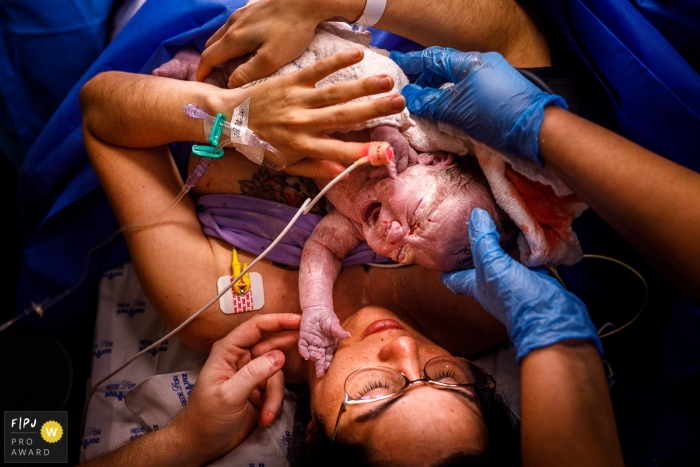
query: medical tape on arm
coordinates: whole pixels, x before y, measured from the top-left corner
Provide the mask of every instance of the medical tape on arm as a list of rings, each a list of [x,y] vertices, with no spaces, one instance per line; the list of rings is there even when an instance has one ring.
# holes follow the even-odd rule
[[[230,144],[243,154],[246,158],[259,165],[263,165],[265,148],[255,145],[250,136],[252,132],[248,127],[248,119],[250,103],[250,97],[233,110],[232,116],[229,125],[224,125],[222,129],[222,133],[230,137]],[[213,124],[208,120],[204,120],[204,129],[205,135],[208,138],[212,130]]]
[[[226,135],[231,139],[222,141],[221,145],[234,147],[253,163],[278,170],[283,170],[286,166],[286,160],[279,151],[270,144],[258,137],[253,131],[248,128],[248,124],[250,105],[250,97],[233,110],[230,122],[223,122],[221,133]],[[185,109],[185,113],[195,118],[203,118],[204,132],[207,141],[211,139],[215,119],[207,114],[202,110],[195,106],[188,104]],[[272,162],[265,158],[265,151],[274,155],[278,161]]]

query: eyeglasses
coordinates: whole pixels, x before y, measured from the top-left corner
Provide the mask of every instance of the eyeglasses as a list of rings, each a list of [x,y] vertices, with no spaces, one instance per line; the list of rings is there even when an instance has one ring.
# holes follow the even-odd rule
[[[479,367],[471,361],[462,358],[449,356],[441,356],[429,360],[425,365],[420,379],[411,381],[402,373],[388,367],[367,367],[359,369],[349,374],[344,384],[345,395],[338,414],[333,433],[331,442],[334,442],[343,413],[347,410],[347,406],[371,403],[397,397],[404,392],[412,385],[420,382],[435,388],[471,388],[482,407],[488,407],[495,391],[495,381]]]

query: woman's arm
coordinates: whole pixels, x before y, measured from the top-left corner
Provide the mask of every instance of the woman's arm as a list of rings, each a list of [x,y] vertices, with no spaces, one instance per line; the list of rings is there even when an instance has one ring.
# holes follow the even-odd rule
[[[455,88],[440,89],[410,85],[403,88],[402,93],[407,97],[409,110],[422,116],[452,123],[477,139],[501,149],[526,155],[540,165],[545,164],[625,238],[642,255],[695,303],[700,303],[700,244],[697,240],[700,227],[700,175],[647,150],[616,134],[551,104],[563,105],[562,99],[539,90],[496,54],[466,53],[431,47],[422,53],[391,54],[407,73],[423,73],[424,81],[441,79],[456,82]]]
[[[284,398],[284,378],[281,370],[285,362],[284,352],[295,347],[300,316],[291,314],[274,314],[257,317],[232,332],[215,344],[197,379],[195,387],[186,407],[167,425],[86,464],[91,467],[132,466],[194,466],[203,465],[226,454],[241,443],[259,423],[270,426],[281,410]],[[262,347],[267,350],[263,355],[255,350]]]
[[[472,296],[490,313],[505,325],[516,350],[522,376],[521,387],[523,464],[540,466],[579,465],[623,465],[609,394],[601,364],[602,346],[584,304],[543,270],[530,270],[506,254],[499,245],[499,236],[491,219],[485,211],[476,208],[471,214],[468,227],[475,269],[442,274],[443,281],[454,292]]]
[[[593,345],[580,341],[563,341],[554,345],[534,350],[521,361],[521,421],[523,466],[623,466],[623,462],[608,388],[599,353]]]
[[[85,145],[96,173],[112,206],[118,221],[121,226],[154,218],[166,209],[180,192],[183,184],[166,145],[174,141],[205,142],[203,122],[186,116],[182,109],[185,104],[195,104],[213,115],[220,111],[228,114],[246,98],[251,97],[250,127],[273,145],[299,147],[326,145],[325,154],[331,156],[323,129],[327,125],[393,113],[392,96],[372,101],[334,105],[352,98],[386,90],[380,76],[316,89],[314,83],[330,73],[360,60],[363,56],[346,51],[298,72],[272,79],[246,90],[224,90],[206,84],[142,75],[114,72],[100,74],[86,84],[81,93]],[[127,244],[142,285],[152,304],[171,329],[185,320],[217,294],[216,280],[231,270],[222,270],[214,255],[212,242],[202,232],[192,199],[187,197],[151,223],[125,231]],[[188,346],[206,352],[213,342],[248,317],[222,315],[216,303],[185,329],[181,336]],[[333,140],[334,149],[345,146],[355,159],[365,143],[346,143]],[[400,103],[403,110],[403,98],[394,96]]]
[[[514,0],[479,1],[445,0],[438,3],[412,0],[389,0],[380,20],[375,27],[400,35],[426,46],[439,45],[464,50],[498,51],[517,67],[530,67],[546,66],[550,64],[549,49],[545,38],[525,10]],[[197,72],[197,79],[201,81],[210,74],[214,67],[232,58],[252,54],[251,58],[231,75],[229,87],[237,87],[269,75],[281,66],[297,58],[308,46],[319,23],[329,19],[353,22],[359,20],[367,0],[264,0],[249,5],[235,12],[226,23],[209,39]]]
[[[694,302],[700,304],[700,217],[700,174],[661,157],[610,131],[559,108],[547,107],[539,135],[540,155],[545,162],[565,183],[618,232],[643,256]]]
[[[209,86],[127,73],[105,73],[97,76],[87,83],[81,93],[84,141],[90,160],[120,225],[124,226],[136,222],[151,220],[148,224],[127,230],[124,234],[139,279],[153,306],[171,329],[178,325],[217,294],[215,285],[218,273],[209,242],[203,234],[196,214],[193,200],[188,195],[163,215],[157,218],[172,202],[181,190],[183,183],[165,144],[179,139],[204,142],[202,122],[187,118],[181,110],[182,102],[193,103],[208,111],[214,108],[208,93]],[[215,304],[179,334],[185,343],[196,350],[206,352],[215,340],[223,336],[217,327],[223,317]],[[225,332],[236,326],[237,319],[229,319]]]

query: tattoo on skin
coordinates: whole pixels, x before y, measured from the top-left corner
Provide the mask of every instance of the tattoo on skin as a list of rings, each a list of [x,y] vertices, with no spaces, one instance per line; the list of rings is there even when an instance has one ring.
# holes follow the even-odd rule
[[[287,174],[287,173],[274,171],[264,168],[260,168],[253,176],[251,180],[240,180],[239,184],[243,195],[264,199],[277,202],[298,208],[308,198],[313,198],[318,194],[319,190],[313,180],[306,178]],[[326,215],[325,197],[314,206],[311,212],[320,215]]]

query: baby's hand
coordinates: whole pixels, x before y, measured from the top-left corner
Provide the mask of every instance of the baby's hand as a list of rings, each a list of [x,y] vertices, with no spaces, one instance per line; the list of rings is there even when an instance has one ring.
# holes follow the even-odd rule
[[[416,163],[417,158],[417,154],[415,150],[411,148],[406,137],[395,128],[390,126],[380,126],[370,131],[370,137],[372,141],[384,141],[390,144],[394,152],[394,159],[387,165],[371,171],[370,178],[380,178],[386,175],[386,170],[391,178],[396,178],[396,175],[406,170],[406,168]]]
[[[304,359],[314,361],[317,377],[322,377],[330,365],[339,339],[347,338],[351,335],[342,328],[338,319],[332,309],[325,307],[314,307],[303,310],[298,348],[301,355]]]
[[[193,48],[184,48],[176,53],[173,58],[159,67],[152,71],[152,75],[181,80],[194,81],[196,73],[200,60],[200,55],[199,51]]]

